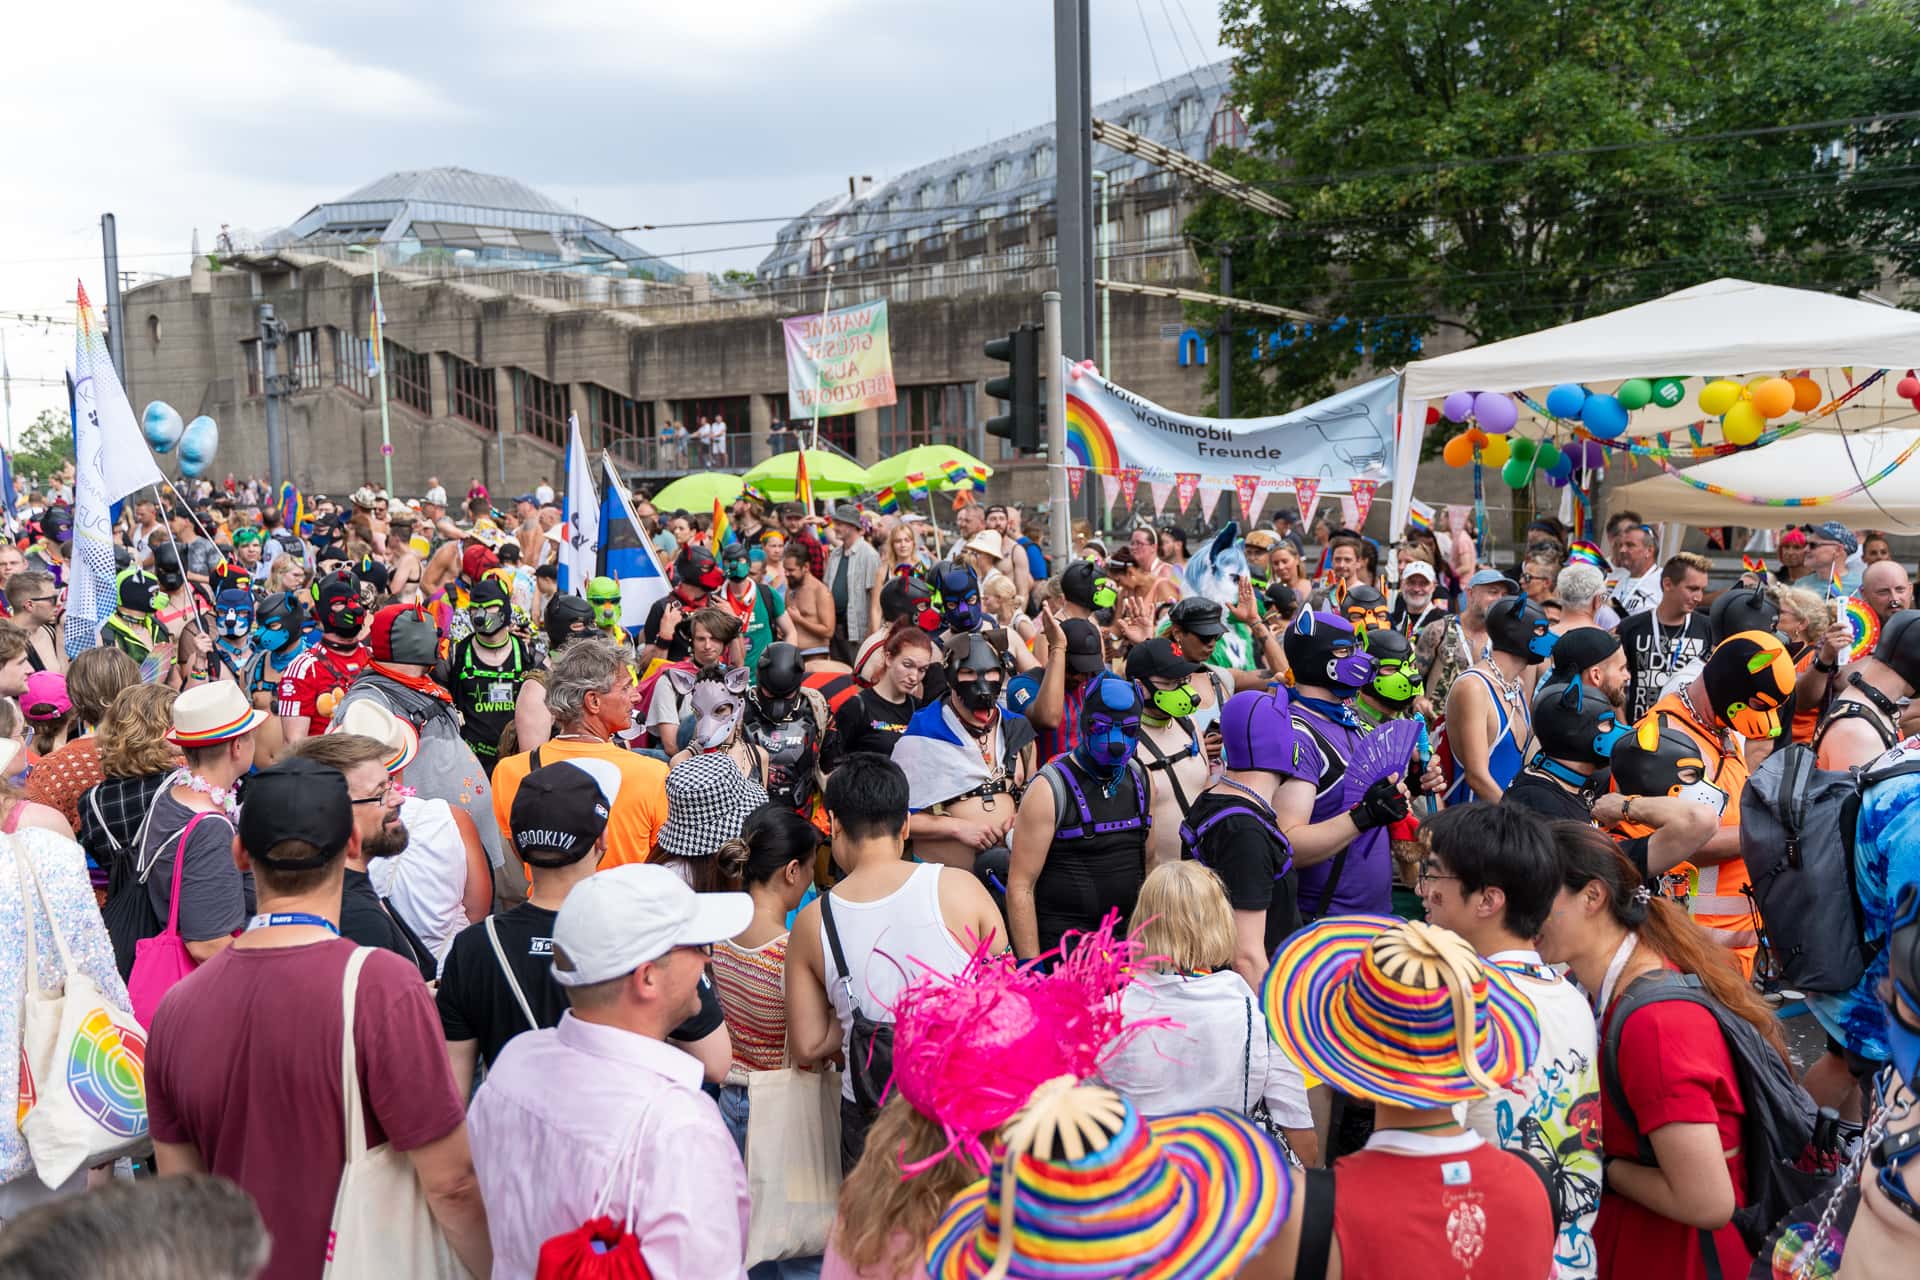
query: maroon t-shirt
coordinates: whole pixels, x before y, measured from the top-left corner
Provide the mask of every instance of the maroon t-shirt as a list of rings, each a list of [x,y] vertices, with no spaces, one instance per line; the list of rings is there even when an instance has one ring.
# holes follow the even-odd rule
[[[341,985],[352,942],[333,940],[277,950],[226,948],[168,992],[154,1017],[145,1064],[150,1124],[155,1141],[193,1146],[210,1172],[230,1178],[252,1195],[274,1240],[267,1280],[317,1280],[324,1269],[333,1204],[346,1153],[340,1072],[342,1021]],[[386,1141],[405,1152],[439,1140],[464,1123],[464,1107],[455,1087],[435,1006],[417,968],[391,952],[376,950],[364,963],[355,997],[356,1062],[370,1147]]]

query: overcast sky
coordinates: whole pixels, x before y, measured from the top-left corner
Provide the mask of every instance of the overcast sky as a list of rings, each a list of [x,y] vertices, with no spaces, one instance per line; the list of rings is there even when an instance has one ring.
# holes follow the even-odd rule
[[[204,0],[172,5],[98,0],[11,6],[0,59],[0,326],[7,340],[15,430],[65,397],[57,383],[71,355],[72,328],[37,326],[3,314],[24,311],[70,319],[76,278],[100,306],[99,213],[116,213],[124,270],[181,275],[195,227],[207,248],[221,223],[262,233],[392,170],[452,165],[515,177],[612,225],[792,217],[844,187],[849,174],[891,175],[1053,117],[1051,4],[1044,0],[713,0],[683,5],[647,0],[574,0],[561,6],[490,0],[431,5],[411,0],[331,0],[311,6]],[[1096,102],[1222,57],[1214,0],[1092,0],[1092,94]],[[776,222],[636,232],[629,238],[689,269],[751,268],[764,254]]]

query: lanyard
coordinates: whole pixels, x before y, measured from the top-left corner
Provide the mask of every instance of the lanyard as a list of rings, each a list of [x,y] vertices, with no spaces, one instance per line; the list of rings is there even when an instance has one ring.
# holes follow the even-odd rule
[[[261,928],[292,925],[306,925],[324,928],[338,937],[340,931],[334,922],[317,914],[302,912],[261,913],[252,917],[245,928],[249,932]]]
[[[1604,976],[1595,1012],[1603,1019],[1610,1006],[1615,986],[1627,962],[1637,945],[1637,934],[1629,932],[1618,946]]]

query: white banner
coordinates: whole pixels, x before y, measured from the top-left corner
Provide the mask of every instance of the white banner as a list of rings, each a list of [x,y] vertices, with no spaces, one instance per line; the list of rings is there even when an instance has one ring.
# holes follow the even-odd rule
[[[568,457],[563,514],[562,539],[558,562],[558,584],[561,591],[585,595],[587,581],[597,573],[600,538],[600,501],[592,482],[592,469],[576,415],[570,415]]]
[[[1078,373],[1069,361],[1062,368],[1066,383],[1068,461],[1116,475],[1123,468],[1138,468],[1144,481],[1167,481],[1189,472],[1218,488],[1234,487],[1236,475],[1257,474],[1273,489],[1299,475],[1317,478],[1329,492],[1345,492],[1351,479],[1364,476],[1385,483],[1392,478],[1397,379],[1385,376],[1284,415],[1255,419],[1210,419],[1174,413],[1085,371]]]

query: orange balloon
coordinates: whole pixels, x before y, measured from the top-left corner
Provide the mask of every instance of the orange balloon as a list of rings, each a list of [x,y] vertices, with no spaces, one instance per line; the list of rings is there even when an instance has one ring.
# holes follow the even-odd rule
[[[1473,444],[1465,432],[1448,440],[1443,449],[1443,460],[1449,467],[1462,468],[1472,463]]]
[[[1488,434],[1479,428],[1475,427],[1468,430],[1467,435],[1475,448],[1485,449],[1489,440]]]
[[[1793,409],[1795,398],[1795,389],[1787,379],[1775,377],[1760,382],[1752,388],[1752,403],[1762,416],[1769,419],[1781,417]]]
[[[1818,408],[1822,401],[1823,395],[1819,384],[1810,377],[1800,376],[1788,380],[1794,391],[1793,410],[1797,412],[1806,413]]]

